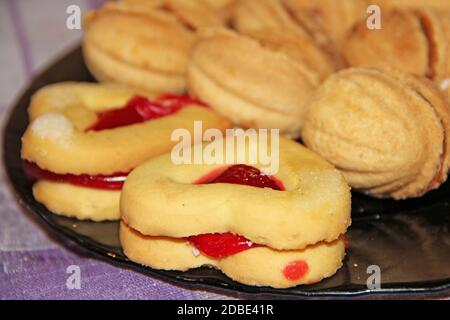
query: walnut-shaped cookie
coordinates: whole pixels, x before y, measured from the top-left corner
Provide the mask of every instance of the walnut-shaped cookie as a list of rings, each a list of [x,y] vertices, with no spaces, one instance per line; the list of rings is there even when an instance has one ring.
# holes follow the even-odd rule
[[[280,0],[288,10],[293,17],[308,30],[324,29],[334,42],[338,48],[345,37],[348,31],[352,28],[354,24],[367,17],[367,9],[368,5],[365,0],[347,0],[343,1],[329,0]]]
[[[445,78],[448,73],[447,66],[449,59],[449,36],[445,34],[448,30],[448,15],[438,14],[431,10],[426,9],[414,11],[394,11],[384,14],[382,22],[382,30],[369,30],[364,22],[357,25],[352,31],[348,37],[342,51],[343,56],[348,65],[356,67],[363,66],[383,67],[387,66],[392,67],[418,75],[425,76],[433,80]]]
[[[320,82],[320,75],[307,64],[291,57],[282,50],[277,50],[258,41],[253,38],[227,30],[206,30],[193,49],[192,57],[188,69],[188,90],[192,95],[202,99],[218,112],[227,116],[236,124],[243,127],[258,128],[271,128],[280,129],[281,133],[291,136],[298,136],[302,123],[307,104]]]
[[[100,9],[88,13],[85,18],[85,35],[83,45],[83,50],[86,63],[89,69],[96,79],[102,81],[111,81],[124,84],[133,87],[156,91],[181,92],[185,90],[185,74],[190,50],[195,39],[193,33],[184,26],[171,14],[151,8],[123,3],[108,3]]]
[[[128,86],[152,91],[177,93],[185,91],[186,83],[186,70],[190,52],[195,39],[195,30],[200,27],[222,25],[222,20],[214,9],[197,1],[161,0],[125,0],[118,2],[109,2],[99,9],[88,12],[85,18],[85,35],[83,43],[83,52],[87,66],[96,79],[102,81],[122,83]]]
[[[374,197],[402,199],[422,196],[429,191],[437,188],[446,180],[450,162],[449,152],[450,107],[442,94],[429,80],[391,69],[353,68],[337,73],[328,78],[317,91],[314,101],[310,104],[302,132],[302,137],[305,144],[328,160],[341,170],[352,187]]]
[[[337,53],[334,49],[330,40],[326,35],[323,30],[317,29],[314,33],[306,29],[294,19],[280,1],[276,0],[244,0],[237,2],[235,7],[232,22],[233,26],[241,33],[248,35],[256,39],[265,45],[274,49],[281,50],[288,54],[292,59],[299,59],[302,63],[306,63],[319,72],[322,78],[325,78],[336,70],[339,65],[339,59]]]

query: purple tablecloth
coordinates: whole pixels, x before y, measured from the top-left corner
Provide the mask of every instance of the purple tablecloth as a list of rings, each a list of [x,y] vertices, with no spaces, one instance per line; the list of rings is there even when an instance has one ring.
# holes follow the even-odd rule
[[[20,208],[13,196],[3,171],[0,180],[0,299],[218,299],[227,297],[209,292],[190,290],[169,284],[130,270],[122,268],[100,261],[76,245],[63,239],[58,239],[49,234],[46,227],[36,218]],[[15,99],[31,78],[63,51],[77,44],[80,40],[81,30],[67,30],[66,25],[66,10],[69,5],[79,5],[82,11],[97,5],[102,1],[64,0],[0,0],[0,41],[1,45],[0,58],[1,69],[0,82],[0,111],[3,121]],[[66,273],[68,266],[77,265],[80,269],[81,289],[70,289],[65,285],[70,274]]]

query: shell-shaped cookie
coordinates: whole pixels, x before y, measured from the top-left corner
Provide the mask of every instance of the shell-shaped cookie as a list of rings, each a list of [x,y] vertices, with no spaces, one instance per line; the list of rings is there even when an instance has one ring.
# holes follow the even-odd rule
[[[222,26],[224,23],[224,17],[220,13],[220,9],[217,9],[209,5],[206,1],[198,0],[164,0],[162,8],[171,12],[176,16],[185,24],[191,28],[196,30],[203,27]]]
[[[334,60],[333,57],[314,43],[311,38],[300,37],[294,33],[286,31],[274,29],[266,29],[257,31],[246,33],[251,37],[255,39],[266,48],[284,53],[290,58],[297,61],[307,66],[315,72],[316,72],[321,81],[322,81],[338,69],[338,61]]]
[[[120,228],[120,240],[124,252],[129,259],[137,263],[156,269],[185,271],[203,266],[214,267],[221,270],[227,276],[240,283],[255,286],[269,286],[277,288],[288,288],[304,284],[310,285],[333,275],[342,266],[342,262],[345,256],[345,242],[342,238],[331,243],[323,242],[306,248],[302,250],[277,250],[263,246],[244,251],[222,259],[214,259],[198,252],[193,245],[183,239],[164,237],[154,237],[142,235],[139,231],[132,229],[121,221]],[[300,261],[305,262],[308,267],[306,273],[294,279],[289,279],[283,274],[286,267]]]
[[[384,15],[382,22],[382,30],[372,30],[368,29],[365,22],[361,22],[354,28],[346,41],[342,51],[345,60],[351,66],[367,66],[382,67],[389,66],[418,75],[425,76],[433,80],[443,78],[447,70],[447,62],[449,58],[448,37],[445,33],[444,22],[436,13],[430,10],[420,10],[416,11],[393,11]]]
[[[126,84],[133,87],[156,91],[183,92],[186,84],[185,77],[189,54],[195,38],[193,34],[171,14],[149,7],[119,3],[109,3],[98,10],[88,13],[85,19],[85,33],[83,49],[86,62],[90,70],[99,81],[112,81]]]
[[[281,0],[283,4],[287,7],[290,13],[303,25],[308,29],[313,30],[319,26],[324,29],[338,47],[349,30],[353,27],[354,24],[366,18],[366,11],[368,5],[365,0],[347,0],[343,1],[327,0]]]
[[[320,87],[314,100],[310,106],[302,132],[304,143],[341,169],[350,185],[355,188],[376,197],[389,197],[400,199],[420,196],[443,183],[446,179],[449,166],[449,139],[450,107],[437,89],[425,79],[420,79],[405,73],[391,69],[382,71],[368,68],[353,68],[338,73],[332,76]]]
[[[182,238],[194,235],[230,232],[243,236],[255,243],[265,245],[278,250],[297,250],[322,242],[332,242],[345,233],[351,222],[351,197],[350,190],[342,174],[326,161],[297,142],[281,137],[275,146],[269,140],[249,139],[247,143],[241,145],[235,137],[229,136],[221,140],[223,153],[236,159],[241,156],[239,163],[249,165],[261,170],[264,166],[259,159],[251,160],[251,154],[263,147],[272,156],[276,152],[280,167],[274,176],[284,185],[283,191],[224,183],[198,185],[194,182],[236,163],[197,164],[193,163],[175,164],[170,153],[161,156],[146,162],[133,170],[128,177],[122,190],[121,199],[121,208],[122,220],[129,226],[145,235]],[[198,144],[193,147],[191,155],[198,153],[207,145]]]
[[[34,94],[28,111],[31,122],[23,136],[21,154],[22,159],[37,164],[40,168],[57,174],[94,175],[110,175],[116,173],[126,173],[144,161],[148,159],[170,151],[176,143],[170,138],[174,130],[184,128],[193,133],[194,121],[202,121],[203,128],[217,128],[222,131],[231,126],[230,121],[221,117],[208,108],[204,108],[188,105],[177,112],[157,119],[98,131],[85,131],[97,121],[99,113],[118,108],[124,105],[137,94],[152,99],[159,95],[109,84],[67,82],[49,85],[41,89]]]
[[[226,115],[236,124],[244,127],[263,128],[278,128],[283,133],[298,136],[306,106],[319,81],[319,75],[307,65],[291,58],[287,54],[267,48],[255,39],[226,30],[218,30],[207,33],[194,47],[191,61],[188,70],[188,89],[190,93],[202,99],[218,112]]]
[[[279,0],[243,0],[238,2],[235,7],[232,22],[235,29],[242,33],[249,33],[258,32],[266,30],[275,30],[295,35],[303,42],[307,41],[313,43],[329,54],[330,56],[337,57],[336,51],[330,38],[322,27],[317,23],[313,23],[312,19],[310,24],[304,24],[303,21],[298,21],[295,16],[291,14],[288,7],[284,6]]]

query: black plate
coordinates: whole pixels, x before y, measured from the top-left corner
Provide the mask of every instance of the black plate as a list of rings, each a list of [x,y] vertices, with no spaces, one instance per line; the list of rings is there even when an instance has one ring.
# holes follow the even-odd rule
[[[4,159],[7,171],[20,203],[39,216],[53,229],[82,245],[89,250],[122,264],[136,268],[150,275],[188,286],[221,288],[248,294],[261,294],[282,297],[315,296],[348,296],[370,294],[393,294],[404,293],[439,296],[448,296],[450,288],[450,211],[449,207],[450,191],[449,183],[420,199],[398,202],[386,200],[377,200],[353,193],[353,223],[348,233],[350,245],[344,265],[336,275],[315,285],[283,289],[263,288],[247,286],[234,282],[219,271],[208,268],[200,268],[184,272],[171,272],[155,270],[137,265],[127,259],[122,252],[118,238],[118,222],[97,223],[75,220],[54,215],[34,200],[30,184],[25,177],[21,165],[20,155],[21,137],[28,123],[26,111],[32,94],[38,89],[48,84],[64,81],[93,81],[83,62],[81,52],[78,48],[61,59],[35,79],[20,99],[12,111],[4,132]],[[381,290],[368,290],[366,283],[368,276],[366,268],[371,265],[378,265],[381,269]]]

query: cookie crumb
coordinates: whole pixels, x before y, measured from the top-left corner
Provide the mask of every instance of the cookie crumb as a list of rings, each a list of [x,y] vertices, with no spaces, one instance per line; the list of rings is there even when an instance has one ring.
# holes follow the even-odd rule
[[[200,252],[197,248],[193,247],[192,248],[192,254],[196,257],[198,257],[200,254]]]

